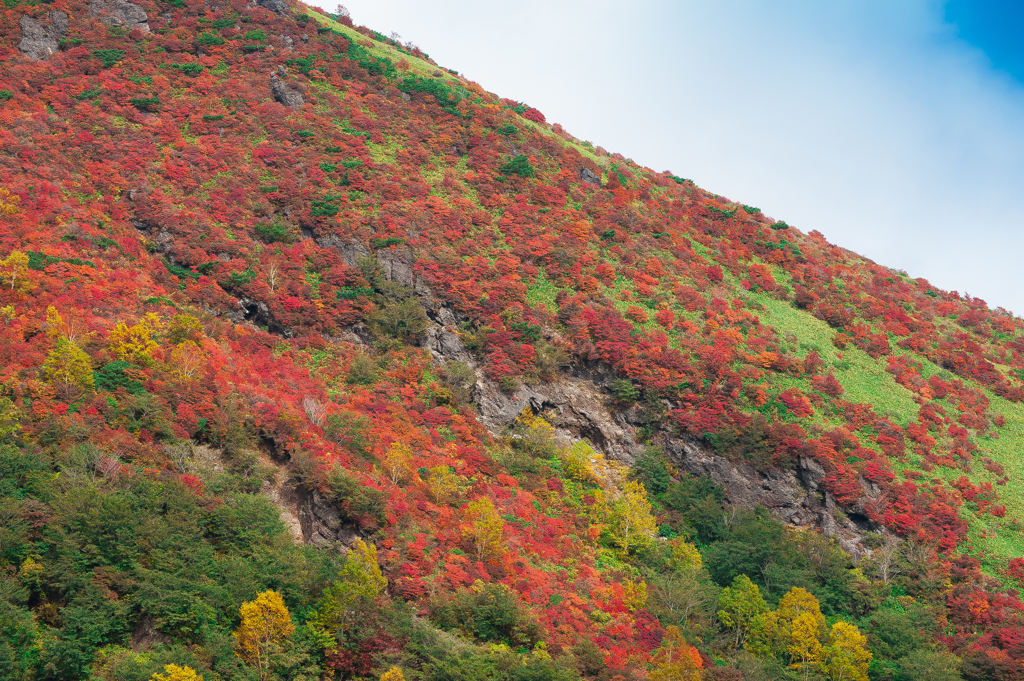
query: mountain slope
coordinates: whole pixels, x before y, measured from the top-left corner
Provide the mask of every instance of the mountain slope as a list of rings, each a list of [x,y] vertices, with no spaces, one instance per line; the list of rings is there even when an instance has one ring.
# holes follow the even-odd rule
[[[348,18],[281,2],[8,2],[0,26],[0,277],[0,429],[3,473],[4,673],[16,678],[148,678],[165,664],[185,664],[214,678],[369,678],[397,666],[412,678],[641,678],[673,673],[710,678],[777,677],[879,678],[1017,678],[1021,673],[1020,601],[1012,588],[1024,575],[1019,444],[1024,436],[1024,321],[881,266],[667,172],[658,173],[575,138],[531,107],[498,96]],[[244,605],[269,590],[280,592],[297,628],[254,658],[241,643]],[[767,599],[761,619],[731,625],[728,605],[745,576]],[[814,621],[803,642],[822,652],[797,656],[791,602]],[[758,507],[772,505],[790,529]]]

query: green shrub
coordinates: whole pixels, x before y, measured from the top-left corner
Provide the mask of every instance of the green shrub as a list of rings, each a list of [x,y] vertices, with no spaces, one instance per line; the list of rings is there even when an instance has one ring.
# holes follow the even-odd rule
[[[0,91],[0,101],[4,101],[12,99],[14,95],[11,91],[5,89]]]
[[[370,240],[370,247],[375,250],[401,244],[404,243],[404,239],[395,237],[391,237],[386,239],[380,239],[374,238]]]
[[[153,76],[128,76],[128,79],[133,83],[137,85],[143,84],[152,85],[153,80]]]
[[[75,95],[75,99],[82,101],[92,99],[97,97],[101,94],[101,90],[99,88],[95,88]]]
[[[102,62],[103,68],[110,68],[124,57],[125,53],[121,50],[115,49],[103,49],[99,50],[95,50],[91,53],[92,57],[99,59]]]
[[[197,39],[197,44],[203,46],[213,46],[225,44],[226,40],[220,35],[210,32],[203,32]]]
[[[205,69],[202,65],[194,63],[188,63],[184,64],[169,64],[170,67],[178,70],[185,74],[194,77],[200,73]]]
[[[534,169],[530,163],[528,157],[524,155],[519,155],[499,168],[500,172],[505,175],[517,175],[524,178],[532,177],[534,173]]]
[[[771,225],[771,228],[775,230],[784,230],[789,229],[789,225],[784,221],[780,221]]]
[[[314,132],[307,130],[301,130],[296,133],[299,137],[306,139],[316,136]]]
[[[617,400],[628,403],[637,401],[640,397],[640,391],[635,387],[631,381],[627,379],[619,378],[610,382],[609,389]]]
[[[326,147],[326,152],[331,153],[337,153],[341,151],[341,147],[333,146],[330,146]]]
[[[214,21],[211,27],[216,30],[221,30],[226,28],[233,27],[236,23],[236,19],[231,18],[227,18]]]
[[[517,593],[503,584],[488,583],[471,589],[463,588],[450,596],[442,596],[431,603],[431,619],[440,627],[449,630],[455,630],[483,642],[503,643],[513,648],[532,648],[541,637],[542,633],[541,627]]]
[[[271,224],[259,224],[254,227],[257,237],[266,243],[282,243],[286,244],[294,241],[294,234],[288,225],[275,223]]]
[[[385,520],[387,493],[383,490],[379,490],[365,485],[350,474],[346,469],[336,466],[325,474],[328,487],[327,496],[333,501],[340,506],[342,511],[350,518],[356,520],[372,519],[382,524]]]
[[[155,95],[151,97],[130,98],[129,103],[137,108],[143,110],[152,111],[156,106],[160,104],[160,100],[159,95]]]
[[[313,201],[311,205],[311,212],[313,216],[326,217],[336,216],[339,211],[338,207],[329,202],[321,201]]]
[[[326,163],[321,163],[319,166],[322,171],[328,174],[333,173],[337,170],[337,166],[332,164]]]
[[[242,48],[243,52],[248,53],[258,52],[262,50],[267,46],[263,45],[257,44],[255,45],[244,45]]]
[[[267,41],[267,35],[264,30],[260,29],[261,30],[253,30],[246,33],[243,38],[244,40],[255,41]]]
[[[123,373],[125,369],[136,368],[127,362],[118,360],[107,364],[99,370],[94,371],[94,381],[97,389],[113,392],[119,387],[123,388],[129,393],[135,395],[141,395],[146,392],[141,382],[132,380]]]

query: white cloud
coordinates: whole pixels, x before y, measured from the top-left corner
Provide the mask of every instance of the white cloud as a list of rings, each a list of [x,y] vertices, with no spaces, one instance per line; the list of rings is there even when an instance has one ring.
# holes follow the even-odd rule
[[[938,285],[986,299],[990,304],[1024,312],[1024,269],[1016,266],[1024,239],[1024,88],[992,70],[983,54],[956,38],[954,29],[942,23],[942,5],[937,0],[799,1],[755,2],[751,0],[606,2],[553,2],[485,3],[462,0],[348,0],[355,21],[386,34],[395,31],[419,45],[443,66],[457,69],[492,92],[529,103],[574,134],[658,170],[670,169],[710,190],[753,205],[806,231],[818,229],[834,243]]]

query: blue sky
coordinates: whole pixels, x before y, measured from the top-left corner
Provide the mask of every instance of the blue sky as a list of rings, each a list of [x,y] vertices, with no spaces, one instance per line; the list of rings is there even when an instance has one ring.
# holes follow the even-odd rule
[[[355,22],[419,45],[443,66],[456,69],[492,92],[531,104],[572,133],[656,170],[669,170],[719,194],[754,206],[805,231],[817,229],[834,243],[947,289],[985,299],[989,303],[1024,315],[1024,70],[1019,42],[1022,8],[983,0],[642,0],[626,3],[603,0],[521,0],[515,4],[457,0],[347,0]]]

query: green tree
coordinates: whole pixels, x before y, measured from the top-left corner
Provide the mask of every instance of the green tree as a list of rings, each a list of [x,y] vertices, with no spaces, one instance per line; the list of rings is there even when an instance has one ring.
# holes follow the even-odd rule
[[[723,625],[734,632],[734,647],[738,648],[757,617],[763,615],[769,611],[767,603],[761,595],[759,587],[755,584],[745,575],[739,575],[733,581],[732,585],[723,589],[718,602],[718,616]]]

